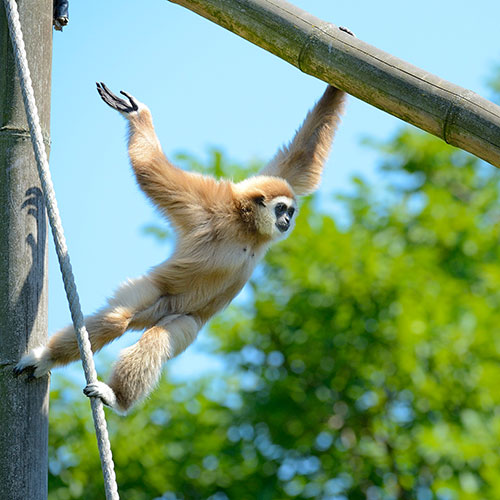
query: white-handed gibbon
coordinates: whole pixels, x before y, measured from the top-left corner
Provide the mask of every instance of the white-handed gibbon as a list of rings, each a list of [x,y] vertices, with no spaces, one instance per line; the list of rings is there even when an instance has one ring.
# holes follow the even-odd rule
[[[147,196],[175,227],[178,239],[172,256],[143,276],[123,283],[102,309],[84,319],[93,350],[97,351],[129,330],[145,330],[138,342],[122,351],[108,384],[101,382],[87,386],[84,391],[88,396],[101,398],[104,404],[122,413],[148,394],[159,379],[163,363],[185,350],[194,340],[201,327],[237,295],[272,242],[281,239],[291,231],[297,212],[297,196],[308,194],[317,188],[345,100],[345,93],[330,85],[308,115],[289,146],[282,148],[265,168],[257,175],[236,183],[182,170],[171,164],[163,153],[154,129],[150,110],[126,92],[121,92],[125,99],[116,96],[101,82],[97,86],[101,99],[128,120],[129,133],[128,144],[129,157],[139,186]],[[68,326],[52,336],[46,346],[36,348],[23,357],[14,370],[17,375],[25,371],[36,378],[48,373],[50,369],[79,359],[79,352],[73,326]]]

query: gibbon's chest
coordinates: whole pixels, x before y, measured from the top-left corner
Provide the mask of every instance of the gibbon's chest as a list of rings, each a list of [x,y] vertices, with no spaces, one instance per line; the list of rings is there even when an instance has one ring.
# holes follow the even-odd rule
[[[235,242],[231,244],[226,244],[216,252],[210,262],[207,262],[207,274],[202,281],[199,289],[202,299],[197,307],[196,314],[205,322],[216,313],[228,305],[243,287],[250,277],[256,265],[265,253],[265,248],[256,248],[249,245],[239,245]]]
[[[248,243],[235,242],[225,242],[214,249],[213,262],[214,269],[222,269],[231,272],[240,273],[249,276],[252,272],[256,265],[265,253],[266,248],[263,246],[256,247]]]

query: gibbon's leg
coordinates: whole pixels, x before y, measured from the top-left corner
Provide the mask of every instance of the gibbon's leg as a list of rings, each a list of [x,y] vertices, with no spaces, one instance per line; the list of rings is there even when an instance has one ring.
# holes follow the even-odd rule
[[[108,305],[96,313],[85,318],[85,325],[89,334],[92,349],[94,352],[100,350],[103,346],[124,334],[128,328],[144,328],[144,324],[135,325],[133,318],[135,313],[144,309],[159,298],[160,292],[146,275],[134,280],[130,280],[121,285],[113,297],[108,300]],[[55,333],[49,340],[46,346],[35,348],[23,357],[15,367],[14,372],[17,376],[27,370],[33,377],[40,377],[48,373],[52,367],[67,364],[80,358],[78,345],[74,328],[70,325]]]
[[[173,315],[164,319],[144,333],[137,343],[123,350],[118,361],[115,366],[108,385],[102,382],[88,385],[84,390],[86,395],[92,397],[100,397],[106,405],[111,407],[120,413],[126,413],[134,403],[148,395],[158,381],[161,373],[162,364],[183,351],[193,342],[202,324],[199,320],[192,316],[186,315]]]

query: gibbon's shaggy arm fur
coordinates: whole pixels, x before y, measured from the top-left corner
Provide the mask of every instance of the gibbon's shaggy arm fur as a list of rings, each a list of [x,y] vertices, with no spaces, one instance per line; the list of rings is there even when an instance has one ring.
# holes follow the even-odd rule
[[[345,94],[334,87],[329,86],[315,107],[309,113],[291,143],[280,150],[271,161],[259,174],[268,175],[284,178],[289,182],[296,195],[305,195],[314,191],[319,185],[323,168],[329,153],[333,136],[340,122],[340,116],[342,112],[345,99]]]
[[[328,87],[299,130],[290,146],[281,150],[261,174],[237,183],[182,171],[167,160],[155,133],[149,109],[124,92],[125,99],[116,96],[103,84],[98,84],[98,91],[104,101],[128,120],[129,130],[128,144],[130,160],[139,186],[152,201],[173,223],[178,231],[178,240],[173,255],[143,276],[123,283],[103,308],[85,319],[93,352],[130,330],[145,330],[138,342],[122,351],[108,384],[101,382],[87,386],[84,391],[88,396],[101,398],[105,404],[120,412],[126,412],[131,406],[150,392],[160,377],[162,364],[187,348],[194,340],[201,327],[236,296],[271,243],[284,237],[292,230],[296,214],[296,195],[312,192],[317,186],[346,95],[335,87]],[[17,374],[27,371],[30,376],[39,377],[48,373],[52,367],[66,364],[80,358],[73,326],[68,326],[52,336],[46,346],[36,348],[23,357],[13,371]]]
[[[97,87],[101,96],[106,103],[121,113],[128,121],[128,153],[138,184],[149,199],[173,222],[178,230],[193,230],[193,218],[204,217],[208,209],[222,197],[227,202],[224,198],[224,183],[219,183],[214,179],[200,174],[183,171],[170,163],[164,154],[155,132],[150,111],[146,106],[136,100],[126,92],[121,92],[130,101],[129,105],[122,99],[113,95],[102,82]]]

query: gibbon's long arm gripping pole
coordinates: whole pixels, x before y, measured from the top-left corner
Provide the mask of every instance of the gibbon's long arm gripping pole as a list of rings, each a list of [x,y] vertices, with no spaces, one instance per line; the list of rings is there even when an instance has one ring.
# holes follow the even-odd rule
[[[319,19],[283,0],[168,0],[185,7],[231,31],[292,64],[302,71],[337,87],[362,100],[385,111],[485,160],[495,166],[500,168],[500,107],[469,90],[457,86],[378,49],[340,30],[334,25]]]

